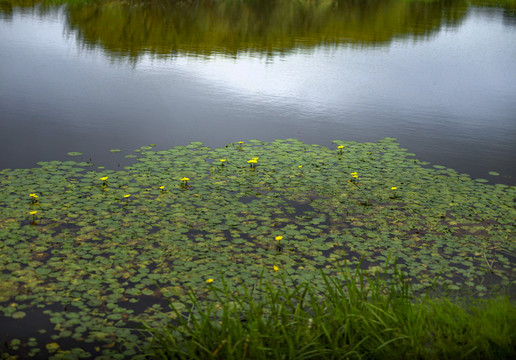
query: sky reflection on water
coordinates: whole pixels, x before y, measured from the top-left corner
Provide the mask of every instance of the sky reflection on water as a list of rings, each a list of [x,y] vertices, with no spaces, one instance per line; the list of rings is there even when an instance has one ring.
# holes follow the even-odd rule
[[[162,149],[203,140],[208,146],[219,147],[231,142],[256,138],[263,140],[294,137],[309,143],[331,146],[331,139],[374,141],[384,137],[395,137],[420,159],[447,166],[474,176],[516,185],[516,46],[516,28],[505,24],[502,11],[473,10],[458,27],[443,27],[423,41],[401,39],[375,46],[322,45],[275,55],[250,53],[233,56],[212,54],[208,56],[175,55],[170,57],[143,55],[135,62],[106,55],[101,48],[84,47],[71,33],[64,30],[64,16],[62,12],[41,17],[28,14],[16,14],[9,20],[0,20],[0,167],[31,167],[39,160],[65,159],[68,151],[81,151],[86,159],[110,166],[125,160],[107,150],[118,147],[127,152],[149,143],[156,143]],[[487,171],[498,171],[505,176],[489,177]]]

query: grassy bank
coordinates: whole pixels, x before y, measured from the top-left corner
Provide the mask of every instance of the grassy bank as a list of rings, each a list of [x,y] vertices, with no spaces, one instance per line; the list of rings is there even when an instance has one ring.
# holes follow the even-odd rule
[[[116,171],[97,167],[78,151],[68,153],[74,160],[41,162],[33,169],[3,169],[0,173],[0,351],[5,354],[45,358],[128,358],[142,352],[147,342],[136,326],[143,323],[156,330],[177,321],[187,308],[183,302],[198,299],[197,310],[215,301],[216,288],[224,282],[220,296],[240,295],[230,299],[240,307],[271,307],[272,299],[285,305],[284,299],[300,302],[299,292],[309,296],[300,310],[317,322],[319,347],[329,346],[322,329],[338,325],[323,314],[321,309],[348,305],[335,303],[341,290],[328,279],[338,278],[343,287],[349,282],[342,269],[360,270],[360,277],[394,279],[400,271],[416,299],[429,292],[451,299],[497,298],[500,293],[514,300],[515,288],[514,225],[516,188],[472,178],[448,168],[421,162],[390,137],[371,144],[336,140],[331,148],[306,144],[296,139],[236,142],[214,150],[198,142],[161,151],[151,144],[125,156],[135,160],[135,164]],[[444,318],[447,312],[474,313],[468,306],[461,312],[447,302],[415,302],[416,327],[432,326],[425,314],[434,310]],[[503,328],[504,316],[511,316],[509,301],[491,303],[493,325]],[[349,351],[373,351],[396,333],[388,330],[372,345],[350,343]],[[254,291],[264,294],[253,303],[240,284],[252,285],[261,282],[272,287]],[[403,329],[403,337],[418,331],[393,323],[389,327]],[[208,340],[211,353],[225,340]],[[319,298],[321,306],[309,295],[326,293],[330,298]],[[259,344],[248,341],[255,355],[260,358]],[[293,313],[285,317],[278,331],[290,324]],[[398,267],[385,266],[387,260],[396,258]],[[373,301],[371,307],[353,309],[367,312],[379,305]],[[409,341],[424,343],[421,333]],[[468,333],[468,325],[451,333]],[[484,351],[492,348],[491,340],[485,340]],[[403,315],[390,313],[383,321]],[[205,321],[202,329],[192,330],[203,337]],[[369,337],[380,328],[368,328]],[[252,310],[247,318],[263,312]],[[190,289],[195,289],[195,297],[189,298]],[[397,298],[397,289],[387,298]],[[495,180],[498,173],[485,174]],[[489,328],[484,323],[475,330]],[[404,344],[400,339],[388,344]],[[240,336],[247,337],[244,327]],[[281,312],[295,309],[287,306]]]
[[[188,300],[171,305],[177,318],[165,327],[146,326],[152,338],[145,356],[163,359],[498,359],[513,359],[516,355],[516,309],[505,296],[481,301],[468,299],[460,304],[454,303],[445,298],[414,297],[400,271],[388,282],[379,272],[371,278],[357,269],[353,272],[343,266],[341,273],[333,278],[321,274],[322,289],[305,282],[298,284],[283,273],[277,273],[282,283],[275,285],[260,281],[255,285],[244,284],[236,288],[229,288],[222,278],[209,283],[209,296],[212,301],[203,301],[192,291]]]

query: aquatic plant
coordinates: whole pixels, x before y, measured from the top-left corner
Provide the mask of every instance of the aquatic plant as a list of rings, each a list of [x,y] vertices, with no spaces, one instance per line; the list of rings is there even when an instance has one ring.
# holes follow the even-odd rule
[[[31,204],[34,205],[38,202],[38,195],[35,194],[37,193],[32,193],[28,195],[31,197]]]
[[[391,186],[392,195],[390,197],[391,199],[395,199],[399,198],[399,196],[397,192],[398,187],[394,186],[392,188]]]
[[[258,158],[253,158],[247,161],[250,165],[251,168],[255,168],[258,161]]]
[[[34,224],[35,226],[36,222],[36,215],[38,211],[30,211],[29,214],[32,215],[32,224]]]
[[[188,177],[184,177],[182,178],[181,179],[181,187],[183,188],[187,188],[189,187],[188,182],[190,179]]]
[[[90,162],[72,161],[41,162],[34,169],[5,169],[0,172],[0,326],[23,328],[26,336],[12,335],[2,341],[0,351],[26,358],[31,354],[44,357],[69,351],[69,357],[132,357],[146,342],[131,324],[145,322],[156,328],[176,318],[177,314],[167,306],[170,300],[179,310],[190,288],[194,288],[201,304],[208,299],[216,284],[223,284],[213,274],[223,273],[224,282],[231,291],[243,282],[251,284],[261,278],[272,286],[281,284],[281,274],[286,273],[296,284],[309,283],[318,289],[322,286],[319,271],[332,278],[340,273],[343,261],[351,269],[360,268],[366,279],[372,279],[389,255],[399,260],[397,266],[411,286],[416,297],[429,291],[448,296],[451,302],[475,297],[487,298],[501,292],[513,297],[516,274],[514,266],[514,225],[516,188],[499,184],[493,185],[443,167],[421,162],[390,137],[374,143],[335,141],[336,146],[345,145],[341,154],[333,148],[307,144],[295,139],[276,140],[272,142],[253,140],[212,149],[199,142],[158,151],[150,145],[140,148],[134,164],[118,170],[95,169]],[[259,157],[261,165],[250,172],[245,161]],[[51,354],[45,344],[57,343],[60,348]],[[353,172],[361,176],[358,184],[348,182]],[[27,194],[37,194],[40,200],[35,204],[27,199]],[[386,277],[394,276],[393,267],[382,269]],[[402,196],[391,200],[392,191],[402,191]],[[217,159],[227,159],[222,172]],[[35,318],[42,319],[40,325],[32,325]],[[206,278],[217,279],[207,287]],[[45,216],[32,217],[31,210]],[[282,251],[274,251],[279,242]],[[248,349],[255,345],[249,340]]]

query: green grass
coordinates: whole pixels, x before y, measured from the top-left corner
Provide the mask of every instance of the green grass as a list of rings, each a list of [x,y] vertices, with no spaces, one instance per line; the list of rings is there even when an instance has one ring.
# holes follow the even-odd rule
[[[413,297],[408,283],[396,269],[394,280],[388,281],[379,272],[373,277],[360,271],[344,268],[338,276],[330,277],[321,272],[322,289],[307,282],[297,283],[284,273],[277,273],[282,281],[280,286],[261,281],[255,286],[244,284],[236,288],[229,288],[223,278],[209,285],[211,300],[199,300],[195,292],[191,290],[187,301],[169,304],[177,317],[165,327],[157,328],[147,325],[146,330],[153,337],[146,354],[153,358],[170,359],[510,359],[516,357],[516,309],[505,296],[485,300],[474,300],[460,305],[445,298]]]

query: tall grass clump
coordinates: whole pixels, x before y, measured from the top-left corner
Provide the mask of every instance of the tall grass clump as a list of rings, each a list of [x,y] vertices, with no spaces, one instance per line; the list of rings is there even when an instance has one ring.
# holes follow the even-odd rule
[[[255,286],[243,284],[231,290],[223,278],[219,287],[209,283],[209,297],[201,300],[192,289],[187,300],[169,304],[177,318],[161,328],[144,325],[145,330],[151,337],[145,356],[164,359],[501,359],[516,358],[516,309],[507,297],[502,296],[485,300],[471,298],[459,304],[446,298],[414,297],[408,282],[394,264],[394,276],[390,279],[379,273],[372,277],[358,268],[354,271],[344,267],[338,277],[331,277],[321,272],[321,283],[297,283],[287,274],[277,274],[277,282],[260,279]]]

